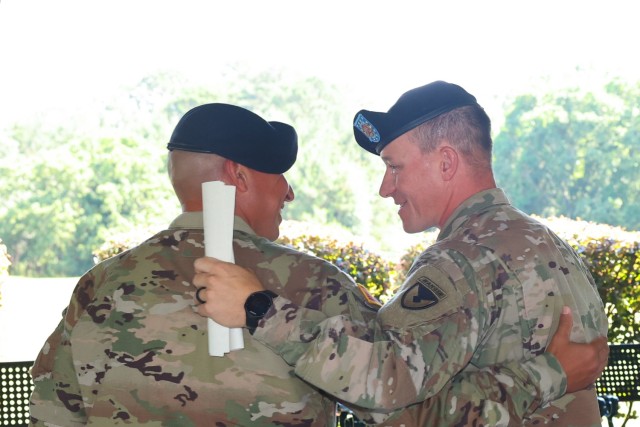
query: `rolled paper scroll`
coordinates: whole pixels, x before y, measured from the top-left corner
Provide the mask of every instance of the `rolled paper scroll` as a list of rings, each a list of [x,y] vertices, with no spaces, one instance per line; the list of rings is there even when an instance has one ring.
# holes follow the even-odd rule
[[[227,185],[220,181],[210,181],[202,184],[203,202],[203,216],[205,255],[229,262],[235,262],[232,243],[233,235],[235,200],[235,187]],[[244,348],[242,328],[228,328],[220,325],[209,318],[208,323],[208,333],[209,355],[214,356],[222,356],[230,351]]]

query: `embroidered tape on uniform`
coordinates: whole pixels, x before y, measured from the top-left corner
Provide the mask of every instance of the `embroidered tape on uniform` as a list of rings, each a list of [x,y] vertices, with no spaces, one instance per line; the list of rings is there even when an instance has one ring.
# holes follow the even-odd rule
[[[380,135],[378,131],[362,114],[358,114],[354,126],[364,134],[372,143],[376,143],[380,141]]]
[[[402,307],[411,310],[420,310],[435,306],[437,304],[447,296],[443,290],[428,278],[425,276],[421,276],[417,280],[404,294],[401,301]]]
[[[361,284],[357,284],[357,286],[362,296],[364,297],[365,303],[368,307],[376,309],[380,308],[382,305],[375,297],[371,295],[367,288]]]

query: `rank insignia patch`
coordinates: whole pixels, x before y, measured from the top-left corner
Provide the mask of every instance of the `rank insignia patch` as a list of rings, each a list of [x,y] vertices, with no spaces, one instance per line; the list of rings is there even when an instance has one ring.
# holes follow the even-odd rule
[[[422,310],[436,305],[448,295],[438,286],[425,276],[423,276],[418,278],[416,282],[403,294],[401,302],[403,308],[411,310]]]
[[[360,284],[356,284],[359,290],[365,301],[365,304],[370,308],[378,309],[383,305],[373,296],[372,296],[366,287]]]
[[[359,130],[368,138],[370,142],[375,143],[380,142],[380,135],[378,131],[362,114],[358,114],[358,115],[355,121],[354,126]]]

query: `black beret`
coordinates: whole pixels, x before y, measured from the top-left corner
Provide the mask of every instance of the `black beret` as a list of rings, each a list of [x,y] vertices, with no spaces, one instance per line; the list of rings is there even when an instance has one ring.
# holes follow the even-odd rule
[[[287,124],[274,121],[268,122],[256,114],[244,108],[233,105],[220,103],[211,103],[198,106],[190,110],[180,119],[173,132],[167,147],[170,150],[177,150],[216,154],[258,171],[274,174],[284,173],[294,164],[297,154],[297,134],[294,128]]]
[[[467,92],[460,86],[442,81],[436,81],[414,89],[403,94],[387,112],[377,112],[362,110],[357,113],[354,120],[354,133],[356,140],[360,146],[371,153],[379,155],[385,146],[403,134],[423,123],[451,110],[468,105],[477,105],[476,98]]]

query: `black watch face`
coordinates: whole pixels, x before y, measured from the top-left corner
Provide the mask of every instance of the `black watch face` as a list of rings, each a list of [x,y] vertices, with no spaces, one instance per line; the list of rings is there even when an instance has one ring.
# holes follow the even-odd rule
[[[268,295],[262,292],[257,292],[250,295],[246,303],[246,308],[249,313],[254,316],[259,317],[263,317],[272,305],[272,298]]]

